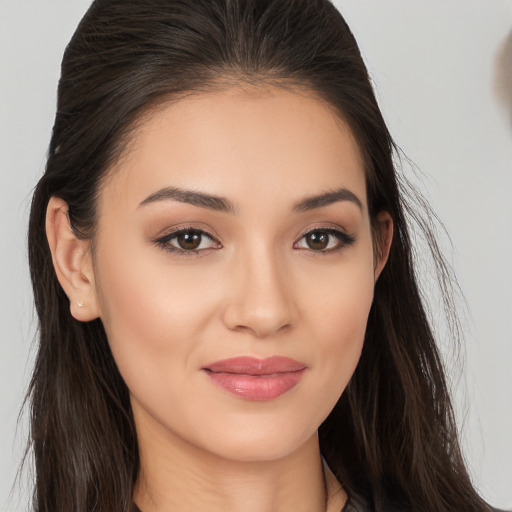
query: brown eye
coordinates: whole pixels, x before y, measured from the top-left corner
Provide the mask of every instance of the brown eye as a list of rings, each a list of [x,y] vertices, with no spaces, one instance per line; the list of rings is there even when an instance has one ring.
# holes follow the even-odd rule
[[[351,245],[355,242],[355,237],[337,229],[325,228],[327,229],[315,229],[306,233],[294,244],[294,248],[304,250],[304,249],[316,252],[327,253],[335,251]]]
[[[179,253],[187,253],[191,254],[198,253],[208,249],[216,249],[221,248],[221,244],[209,234],[201,230],[193,229],[182,229],[169,234],[155,241],[158,246],[170,252]]]
[[[310,249],[320,251],[328,248],[330,239],[333,236],[326,232],[318,231],[314,231],[316,232],[311,232],[306,235],[305,238],[306,243]]]
[[[198,248],[201,244],[202,240],[202,234],[197,231],[188,231],[177,234],[176,241],[179,247],[184,250],[194,250]]]

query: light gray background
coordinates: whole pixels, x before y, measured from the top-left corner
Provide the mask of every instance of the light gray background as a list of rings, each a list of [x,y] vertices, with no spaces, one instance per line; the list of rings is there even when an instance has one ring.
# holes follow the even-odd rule
[[[454,251],[448,249],[468,304],[468,312],[464,315],[466,363],[462,378],[453,378],[457,414],[461,428],[464,449],[474,481],[483,496],[496,506],[512,509],[512,114],[512,0],[339,0],[337,4],[355,33],[374,80],[381,105],[394,138],[424,174],[425,193],[444,222],[452,238]],[[0,0],[0,511],[27,510],[29,475],[9,501],[9,494],[26,436],[26,421],[22,421],[15,437],[17,414],[30,373],[34,322],[27,266],[25,234],[31,189],[42,172],[54,114],[56,89],[62,52],[90,0]],[[458,375],[449,341],[443,343],[448,367]]]

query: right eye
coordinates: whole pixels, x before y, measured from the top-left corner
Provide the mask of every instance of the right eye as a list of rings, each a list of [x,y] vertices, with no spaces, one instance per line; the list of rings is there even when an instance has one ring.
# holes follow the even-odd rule
[[[157,245],[163,249],[180,254],[188,253],[189,254],[197,253],[209,249],[217,249],[221,247],[220,243],[216,240],[208,233],[202,230],[187,228],[183,229],[179,229],[164,236],[156,240]]]

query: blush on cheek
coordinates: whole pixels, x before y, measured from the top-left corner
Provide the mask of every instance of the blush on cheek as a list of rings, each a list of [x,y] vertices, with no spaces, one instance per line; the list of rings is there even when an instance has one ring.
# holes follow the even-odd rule
[[[143,268],[136,273],[131,266],[123,263],[127,258],[104,258],[102,267],[100,271],[99,287],[100,295],[105,300],[100,300],[102,313],[101,318],[114,356],[118,365],[122,365],[124,359],[139,357],[143,352],[155,350],[154,343],[150,342],[151,334],[152,317],[159,306],[153,290],[145,278]],[[115,261],[117,265],[109,265],[109,261]]]
[[[363,346],[369,313],[373,295],[371,287],[366,289],[348,284],[336,301],[330,301],[321,305],[319,311],[330,311],[330,320],[324,322],[324,331],[322,337],[328,343],[329,347],[326,351],[332,353],[334,363],[340,372],[340,378],[346,385],[357,365]]]

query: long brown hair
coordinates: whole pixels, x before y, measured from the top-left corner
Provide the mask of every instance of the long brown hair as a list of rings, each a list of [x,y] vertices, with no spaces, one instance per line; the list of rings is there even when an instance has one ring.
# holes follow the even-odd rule
[[[31,408],[31,438],[36,470],[34,509],[38,512],[128,512],[139,467],[137,439],[126,385],[118,371],[100,320],[80,324],[69,313],[69,302],[57,280],[45,234],[44,220],[49,198],[56,195],[68,203],[70,221],[78,237],[93,239],[96,223],[96,199],[102,178],[119,156],[142,115],[158,103],[224,83],[255,82],[285,83],[307,88],[326,100],[349,124],[364,155],[370,216],[374,220],[383,209],[390,213],[396,230],[388,262],[377,283],[360,362],[345,392],[319,430],[322,453],[348,492],[364,494],[378,512],[392,502],[419,511],[483,511],[489,509],[473,489],[462,459],[442,365],[416,282],[409,231],[393,159],[396,149],[377,104],[367,72],[352,33],[339,12],[326,0],[94,0],[65,51],[58,91],[57,111],[45,172],[34,193],[29,226],[29,261],[39,324],[39,349],[29,392]],[[446,279],[444,263],[426,227],[442,281]]]

